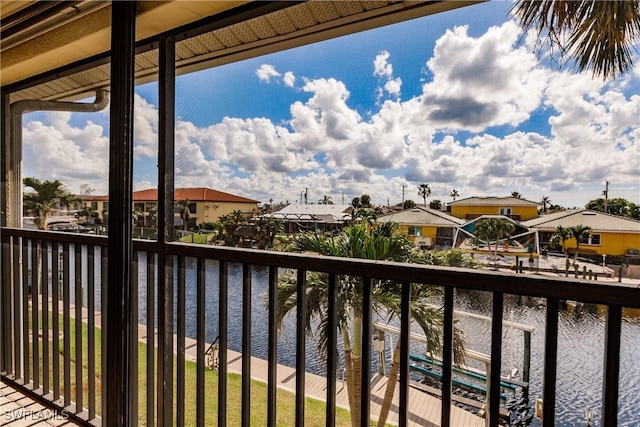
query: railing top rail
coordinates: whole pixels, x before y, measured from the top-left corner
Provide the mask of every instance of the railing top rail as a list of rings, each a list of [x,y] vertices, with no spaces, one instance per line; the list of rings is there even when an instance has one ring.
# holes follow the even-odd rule
[[[404,282],[425,283],[431,285],[545,298],[556,298],[562,300],[573,300],[590,303],[640,308],[640,289],[616,282],[606,282],[581,279],[555,277],[507,272],[447,267],[325,256],[315,254],[282,252],[253,249],[179,243],[166,243],[165,251],[169,255],[174,255],[230,262],[332,273]],[[2,234],[28,238],[103,246],[107,246],[107,237],[58,232],[2,228]],[[135,250],[157,252],[160,243],[156,241],[135,240],[134,245]]]

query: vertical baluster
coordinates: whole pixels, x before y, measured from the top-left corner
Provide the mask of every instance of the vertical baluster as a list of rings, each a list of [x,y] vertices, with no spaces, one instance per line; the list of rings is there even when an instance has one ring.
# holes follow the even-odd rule
[[[83,344],[82,311],[83,302],[82,289],[82,245],[74,245],[75,264],[74,273],[74,280],[75,336],[75,383],[76,393],[75,397],[76,401],[76,413],[82,412],[83,408],[83,355],[82,348]]]
[[[14,379],[18,379],[22,377],[22,361],[21,330],[21,308],[20,300],[21,290],[20,271],[19,267],[21,264],[20,248],[21,238],[14,237],[12,241],[13,262],[12,263],[14,267],[13,274],[13,294],[14,298],[13,311],[13,325],[14,329],[13,333],[14,339],[13,343],[14,347]]]
[[[42,359],[43,363],[42,378],[42,391],[45,396],[49,393],[50,387],[50,374],[49,329],[49,253],[50,241],[42,241],[41,248],[41,270],[42,314]]]
[[[105,245],[100,248],[101,260],[100,296],[101,312],[100,316],[101,340],[100,346],[101,360],[101,414],[104,420],[106,408],[108,404],[107,399],[107,382],[110,380],[106,377],[107,357],[107,353],[106,349],[107,345],[107,339],[108,317],[107,313],[108,283],[108,249]]]
[[[146,396],[147,406],[146,410],[147,426],[154,427],[154,421],[155,407],[154,403],[155,389],[154,381],[155,339],[155,254],[147,252],[147,270],[146,293],[147,297],[146,304],[147,315],[146,322],[146,363],[147,367],[146,372]]]
[[[133,250],[131,274],[131,288],[129,294],[131,299],[130,304],[131,313],[129,317],[131,324],[129,342],[130,359],[128,360],[129,364],[129,372],[131,376],[130,387],[129,404],[131,420],[139,420],[139,406],[138,402],[140,385],[139,376],[138,328],[139,306],[138,300],[139,296],[139,261],[140,253]],[[147,338],[149,334],[147,327]]]
[[[551,426],[555,425],[555,408],[556,390],[557,368],[558,321],[559,302],[557,298],[547,298],[547,305],[545,331],[545,346],[544,367],[543,390],[543,426]]]
[[[63,269],[62,273],[63,277],[63,373],[64,381],[63,379],[64,396],[63,403],[64,407],[68,407],[71,402],[71,345],[70,295],[70,247],[69,243],[63,243]]]
[[[336,385],[338,364],[337,349],[337,324],[336,301],[337,294],[336,289],[336,273],[330,273],[328,277],[328,314],[327,361],[327,390],[326,399],[327,403],[326,410],[326,427],[335,427],[336,407]]]
[[[601,425],[608,427],[616,427],[618,424],[618,407],[619,385],[620,352],[621,340],[622,316],[622,307],[619,305],[610,305],[607,307],[604,363],[603,394],[602,414]]]
[[[361,379],[362,388],[361,391],[361,427],[367,427],[370,423],[370,396],[371,384],[370,380],[371,360],[372,330],[372,279],[364,276],[363,281],[362,334]]]
[[[243,284],[242,325],[242,408],[241,421],[243,427],[249,427],[251,422],[250,416],[251,414],[251,337],[252,315],[252,289],[251,266],[245,263],[243,265]]]
[[[38,284],[40,278],[38,257],[40,244],[38,240],[33,240],[31,244],[31,313],[32,347],[33,379],[33,389],[35,390],[40,387],[40,363],[39,340],[39,331],[40,327],[39,322],[39,288]]]
[[[295,400],[296,404],[295,418],[296,426],[300,427],[304,427],[305,409],[305,383],[306,361],[306,347],[305,343],[306,333],[306,318],[307,314],[306,299],[306,271],[302,269],[298,269],[297,274],[297,287],[296,296],[297,300],[296,315],[296,392]]]
[[[277,267],[270,266],[268,279],[269,283],[268,312],[268,379],[267,384],[268,394],[267,425],[272,426],[276,425],[277,413],[277,343],[277,311],[278,307],[277,300],[277,288],[278,282],[277,271]]]
[[[90,421],[94,419],[96,414],[96,394],[95,390],[96,386],[95,381],[96,377],[95,356],[95,336],[96,332],[95,321],[95,245],[88,245],[87,248],[87,326],[88,333],[87,338],[88,376],[88,418]]]
[[[12,335],[14,303],[16,299],[12,295],[13,290],[11,284],[11,275],[15,270],[15,264],[11,258],[11,237],[2,240],[2,265],[5,267],[1,269],[3,273],[2,280],[5,286],[0,287],[2,294],[2,321],[0,326],[2,329],[2,337],[3,365],[0,369],[4,371],[9,375],[15,372],[14,370],[12,349],[14,340]]]
[[[411,283],[403,281],[401,295],[401,317],[400,346],[400,391],[399,414],[399,426],[404,427],[408,426],[409,382],[409,360],[410,338],[411,304]],[[392,353],[395,350],[391,349]]]
[[[176,410],[176,423],[178,427],[184,427],[185,423],[185,321],[186,317],[185,296],[185,278],[186,272],[184,256],[178,256],[178,279],[177,302],[177,369]]]
[[[227,370],[228,324],[228,264],[220,260],[219,269],[220,278],[219,283],[219,336],[218,367],[219,374],[218,379],[218,426],[222,427],[226,426],[227,410]]]
[[[196,347],[197,351],[196,362],[196,423],[197,427],[204,427],[205,423],[204,417],[205,413],[204,399],[205,397],[205,377],[204,373],[205,367],[205,326],[205,296],[206,298],[205,287],[206,281],[205,260],[201,258],[197,258],[197,276],[196,314],[197,318],[196,323],[196,334],[197,338]]]
[[[491,427],[497,427],[499,424],[500,386],[500,382],[502,355],[502,335],[503,299],[503,294],[499,292],[494,292],[492,306],[492,323],[491,354],[490,375],[488,376],[487,393],[488,402],[487,407],[487,413],[488,425]]]
[[[29,269],[28,254],[29,240],[22,238],[22,291],[21,295],[22,309],[22,336],[23,374],[22,376],[24,384],[28,384],[31,380],[30,361],[30,344],[31,340],[29,330],[30,332],[29,323]]]
[[[443,341],[443,360],[442,383],[442,400],[441,423],[441,427],[449,427],[451,422],[451,387],[452,375],[453,353],[453,318],[454,288],[447,285],[444,289]]]
[[[59,324],[60,308],[60,299],[59,295],[60,279],[60,273],[59,268],[60,264],[59,243],[55,242],[52,245],[52,253],[51,257],[52,263],[52,358],[53,392],[53,400],[56,401],[60,398],[60,328]]]

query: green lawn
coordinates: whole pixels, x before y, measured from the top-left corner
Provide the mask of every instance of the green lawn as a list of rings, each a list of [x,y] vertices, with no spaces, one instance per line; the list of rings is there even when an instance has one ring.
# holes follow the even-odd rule
[[[239,425],[241,421],[241,374],[227,374],[227,423],[232,426]],[[138,346],[138,398],[139,426],[147,425],[146,413],[147,409],[146,375],[147,363],[147,345],[141,342]],[[257,381],[252,381],[251,392],[251,425],[264,426],[267,420],[267,384]],[[205,425],[212,426],[217,424],[217,396],[218,374],[216,370],[205,369]],[[194,362],[186,361],[185,366],[185,425],[195,425],[196,401],[196,366]],[[277,426],[290,426],[295,418],[295,394],[278,389],[277,396]],[[325,426],[326,403],[313,399],[307,398],[305,408],[305,421],[308,426]],[[96,354],[96,413],[101,414],[101,329],[95,328]],[[83,332],[82,351],[84,407],[87,407],[88,391],[88,352],[87,337],[88,325],[83,321],[82,326]],[[71,400],[75,401],[76,380],[75,371],[76,367],[75,352],[75,319],[71,319],[70,337],[71,351]],[[349,411],[336,407],[336,424],[340,426],[351,426]],[[59,340],[60,348],[60,363],[61,397],[64,393],[63,374],[63,357],[64,345],[62,335]],[[49,342],[49,365],[53,365],[52,343]],[[42,360],[42,338],[39,342],[41,362]],[[63,330],[63,319],[60,315],[60,330]],[[51,313],[49,313],[49,328],[51,328]],[[176,374],[174,358],[174,379]],[[50,372],[51,383],[54,378]],[[174,395],[174,414],[175,412],[175,393]],[[42,368],[40,374],[42,382]]]

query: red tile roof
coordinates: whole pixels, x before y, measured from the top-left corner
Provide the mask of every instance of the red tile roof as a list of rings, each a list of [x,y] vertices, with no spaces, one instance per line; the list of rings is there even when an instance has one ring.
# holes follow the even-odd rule
[[[258,201],[203,187],[197,187],[195,188],[176,188],[174,194],[174,199],[175,201],[187,199],[194,202],[198,201],[221,202],[252,203],[259,203]],[[147,189],[133,192],[133,201],[157,201],[157,189]]]
[[[193,202],[201,201],[214,202],[224,202],[247,203],[257,204],[259,201],[254,200],[215,190],[203,187],[195,188],[176,188],[174,194],[174,200],[178,201],[188,199]],[[157,189],[147,189],[133,192],[133,201],[157,201]],[[78,196],[80,200],[87,201],[108,201],[108,195],[88,195],[84,196]]]

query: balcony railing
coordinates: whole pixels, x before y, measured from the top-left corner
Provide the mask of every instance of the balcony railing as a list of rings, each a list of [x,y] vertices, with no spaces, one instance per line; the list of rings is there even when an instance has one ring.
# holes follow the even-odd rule
[[[508,294],[544,298],[547,305],[544,356],[543,397],[543,426],[553,426],[555,421],[559,302],[567,299],[607,306],[601,413],[602,425],[617,426],[620,343],[623,307],[640,308],[640,293],[637,289],[611,284],[488,271],[438,267],[211,246],[168,243],[162,249],[171,261],[162,269],[156,263],[157,241],[134,241],[136,266],[132,283],[139,283],[138,272],[146,274],[145,285],[133,290],[130,322],[147,326],[132,329],[131,343],[131,419],[146,418],[147,425],[160,424],[167,410],[175,425],[183,426],[192,414],[196,425],[205,425],[205,387],[207,332],[207,309],[218,314],[217,425],[225,425],[228,412],[239,410],[228,406],[229,287],[241,287],[242,351],[242,425],[249,425],[250,413],[252,316],[260,310],[268,310],[267,341],[267,425],[276,425],[277,393],[278,332],[276,323],[278,270],[284,268],[297,270],[297,299],[304,306],[307,272],[328,272],[329,328],[329,348],[337,348],[336,299],[337,276],[347,275],[363,279],[362,367],[371,366],[374,332],[371,288],[375,280],[390,280],[402,283],[402,313],[408,313],[412,282],[443,288],[443,346],[440,426],[451,425],[454,289],[485,291],[492,294],[491,352],[487,384],[501,384],[504,296]],[[107,241],[106,237],[4,228],[2,232],[1,357],[2,379],[18,386],[53,407],[66,410],[75,421],[88,425],[100,425],[109,378],[101,376],[106,357],[108,320],[101,312],[106,292]],[[296,425],[304,425],[305,414],[306,316],[300,305],[296,317],[295,397]],[[403,315],[399,323],[401,347],[399,425],[409,425],[410,329],[409,316]],[[326,362],[326,426],[335,425],[339,357],[329,350]],[[251,296],[253,266],[263,267],[268,282],[265,306],[257,307]],[[488,387],[486,423],[491,426],[500,425],[500,387]],[[370,425],[370,370],[362,369],[362,425]],[[186,371],[188,344],[195,340],[195,385]],[[164,271],[171,277],[166,290],[156,288],[156,277]],[[176,340],[163,346],[155,341],[155,326],[160,338],[164,332]],[[239,283],[230,282],[229,266],[241,271]],[[218,283],[215,298],[207,299],[214,281]],[[193,415],[185,404],[195,402]],[[190,276],[188,265],[195,267],[194,277]],[[195,319],[192,331],[186,319]]]

